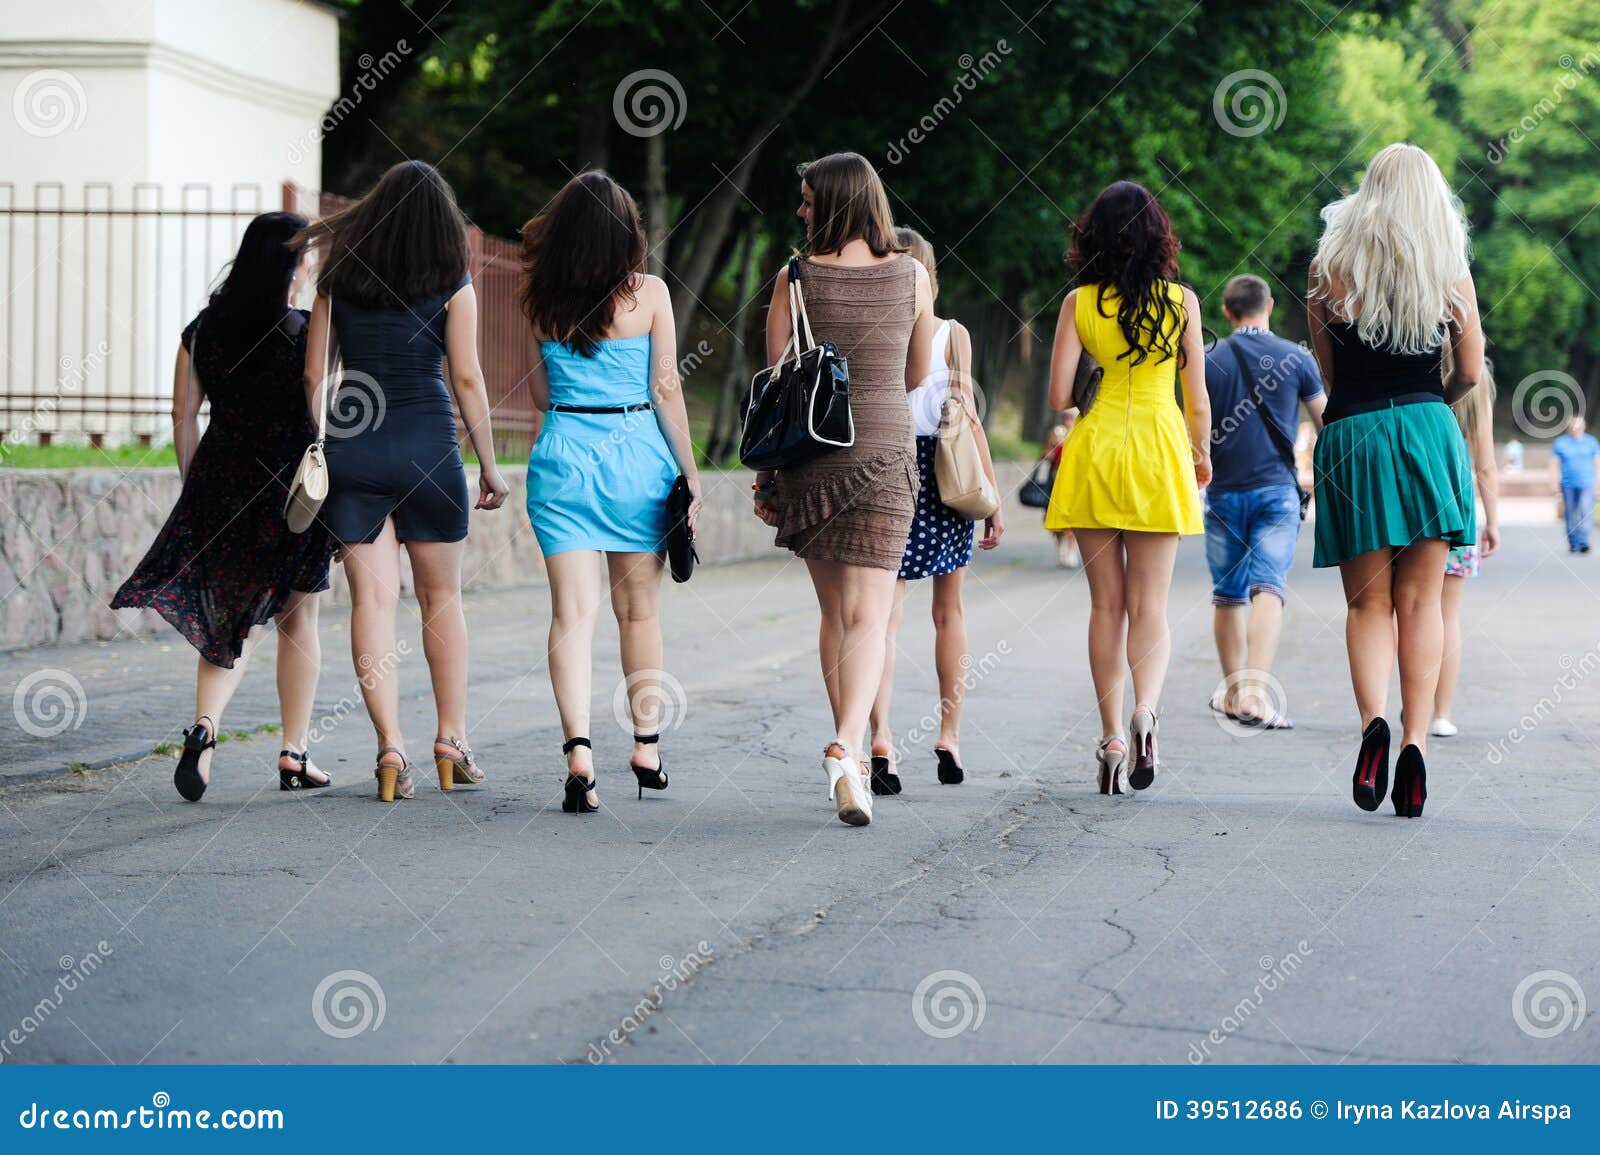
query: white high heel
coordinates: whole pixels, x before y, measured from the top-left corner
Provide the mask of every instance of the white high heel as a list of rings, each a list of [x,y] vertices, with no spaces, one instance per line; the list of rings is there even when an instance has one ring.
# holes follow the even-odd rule
[[[1118,733],[1104,737],[1097,748],[1098,780],[1099,792],[1104,795],[1128,793],[1126,740]],[[1121,743],[1125,749],[1111,749],[1112,743]]]
[[[837,748],[837,744],[831,744],[824,752],[824,766],[829,778],[829,799],[837,804],[838,817],[844,823],[855,826],[870,825],[872,808],[871,795],[864,781],[859,763],[848,757],[839,758],[832,755],[831,750]]]

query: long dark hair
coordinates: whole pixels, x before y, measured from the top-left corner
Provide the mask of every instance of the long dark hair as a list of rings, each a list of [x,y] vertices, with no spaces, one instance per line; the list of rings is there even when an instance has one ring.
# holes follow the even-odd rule
[[[644,270],[646,241],[634,197],[603,170],[588,170],[570,179],[540,214],[526,223],[521,232],[524,279],[519,300],[530,324],[546,338],[564,343],[582,356],[594,356],[622,301],[632,307],[637,295],[637,277]]]
[[[1143,186],[1133,181],[1118,181],[1105,188],[1072,227],[1072,244],[1066,263],[1075,270],[1074,283],[1076,287],[1095,286],[1096,306],[1102,316],[1110,317],[1105,298],[1111,290],[1117,295],[1115,319],[1130,348],[1121,355],[1137,366],[1155,352],[1162,359],[1174,357],[1183,365],[1181,335],[1184,319],[1182,307],[1169,300],[1164,282],[1176,282],[1179,245],[1168,216],[1155,196]]]
[[[850,240],[861,238],[877,258],[906,249],[897,239],[890,205],[880,178],[870,162],[858,153],[845,152],[827,155],[800,166],[802,181],[812,191],[812,214],[807,250],[814,255],[840,252]]]
[[[295,243],[296,235],[308,225],[307,218],[291,212],[269,212],[254,217],[245,229],[238,251],[229,266],[226,276],[209,297],[204,335],[208,343],[215,341],[231,363],[247,358],[259,348],[268,348],[264,338],[283,323],[289,311],[288,294],[304,245]]]
[[[430,164],[413,160],[395,164],[360,200],[307,226],[295,239],[318,246],[322,256],[317,291],[369,309],[396,309],[456,288],[467,275],[470,265],[467,225],[448,184]]]

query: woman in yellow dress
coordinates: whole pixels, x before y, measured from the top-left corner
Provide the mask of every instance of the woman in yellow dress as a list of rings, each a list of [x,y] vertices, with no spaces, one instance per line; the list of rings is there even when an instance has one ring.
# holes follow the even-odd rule
[[[1099,393],[1064,443],[1061,465],[1044,524],[1047,530],[1073,530],[1082,551],[1091,597],[1088,649],[1104,736],[1096,752],[1100,793],[1119,794],[1150,787],[1157,770],[1157,709],[1171,651],[1166,608],[1179,535],[1204,532],[1198,492],[1210,479],[1210,408],[1205,386],[1200,307],[1196,293],[1176,281],[1178,244],[1166,213],[1152,193],[1135,182],[1119,181],[1106,188],[1073,227],[1069,264],[1076,269],[1075,287],[1062,304],[1054,343],[1048,399],[1052,410],[1067,407],[1079,359],[1086,352],[1105,367]],[[1132,674],[1136,705],[1129,725],[1132,749],[1122,730],[1123,654]]]

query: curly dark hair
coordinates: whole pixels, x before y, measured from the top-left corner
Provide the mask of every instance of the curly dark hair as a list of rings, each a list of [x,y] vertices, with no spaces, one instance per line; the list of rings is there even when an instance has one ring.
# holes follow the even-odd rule
[[[1130,348],[1121,355],[1135,365],[1143,363],[1153,352],[1161,359],[1176,357],[1183,364],[1181,337],[1184,319],[1183,308],[1168,297],[1165,282],[1177,283],[1179,245],[1168,216],[1155,196],[1143,186],[1133,181],[1118,181],[1105,188],[1072,227],[1072,246],[1065,260],[1074,271],[1074,287],[1095,286],[1096,306],[1102,316],[1112,317],[1106,303],[1107,293],[1116,293],[1116,321]]]

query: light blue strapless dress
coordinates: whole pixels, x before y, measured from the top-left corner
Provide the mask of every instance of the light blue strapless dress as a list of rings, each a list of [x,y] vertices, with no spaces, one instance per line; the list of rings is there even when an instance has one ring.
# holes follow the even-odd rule
[[[528,463],[527,510],[544,556],[572,550],[619,552],[657,552],[665,547],[668,496],[680,469],[651,408],[619,413],[594,414],[548,411]],[[583,357],[561,342],[541,342],[551,405],[610,407],[650,403],[650,334],[602,341],[594,357]]]

